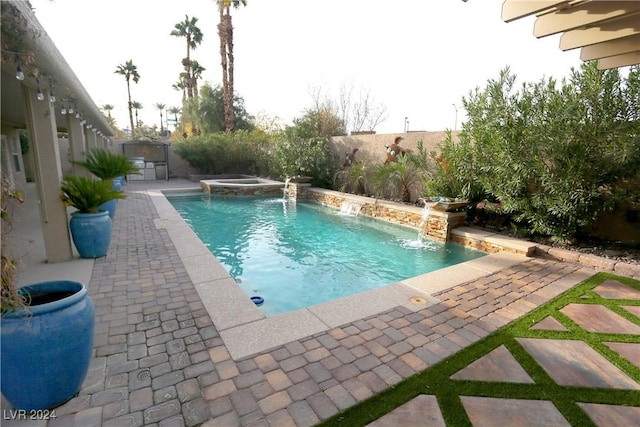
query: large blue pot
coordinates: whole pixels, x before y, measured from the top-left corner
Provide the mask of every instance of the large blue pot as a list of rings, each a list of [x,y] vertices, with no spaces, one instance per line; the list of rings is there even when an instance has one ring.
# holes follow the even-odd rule
[[[99,209],[102,210],[107,211],[110,218],[113,219],[114,216],[116,211],[118,199],[113,199],[100,205]]]
[[[99,207],[100,210],[104,210],[108,212],[111,219],[113,219],[116,211],[117,203],[118,199],[113,199],[107,202],[106,202]],[[123,178],[122,180],[120,176],[113,179],[113,189],[117,190],[121,190],[123,182]]]
[[[78,252],[82,258],[98,258],[106,255],[110,245],[112,224],[111,219],[107,211],[102,211],[98,213],[84,213],[74,212],[71,217],[70,223],[70,227],[72,238]]]
[[[49,281],[26,286],[20,289],[21,294],[31,294],[32,301],[31,306],[2,316],[1,325],[1,392],[15,409],[33,410],[53,408],[72,398],[80,389],[87,374],[92,354],[95,319],[93,304],[88,295],[88,291],[82,283],[71,281]],[[42,299],[46,302],[37,305],[33,305]]]

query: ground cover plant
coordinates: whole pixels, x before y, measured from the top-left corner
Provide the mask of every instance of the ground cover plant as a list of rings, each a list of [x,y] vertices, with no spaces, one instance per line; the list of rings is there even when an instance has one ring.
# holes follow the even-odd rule
[[[604,273],[599,273],[526,315],[444,360],[353,407],[324,421],[322,426],[363,426],[377,419],[420,394],[436,396],[447,426],[470,426],[471,424],[459,396],[479,396],[500,398],[542,400],[551,401],[572,426],[595,426],[594,422],[578,407],[577,402],[632,406],[640,407],[640,391],[605,388],[595,388],[558,385],[521,345],[518,338],[544,338],[583,341],[636,382],[640,382],[640,368],[608,347],[605,342],[640,343],[640,335],[589,332],[578,325],[560,310],[571,304],[596,304],[604,306],[640,327],[640,319],[622,307],[640,306],[640,300],[611,299],[594,292],[594,288],[608,280],[615,280],[640,292],[640,281]],[[461,380],[450,378],[456,373],[500,346],[505,346],[534,381],[533,384]],[[531,328],[550,316],[565,327],[566,331]]]

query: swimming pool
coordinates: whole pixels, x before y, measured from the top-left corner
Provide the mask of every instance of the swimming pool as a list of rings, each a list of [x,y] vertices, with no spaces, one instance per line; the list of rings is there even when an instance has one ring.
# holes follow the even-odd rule
[[[417,230],[375,220],[367,217],[342,215],[335,210],[307,201],[294,202],[273,197],[168,197],[171,203],[248,296],[261,296],[265,302],[259,307],[265,315],[270,316],[303,308],[382,286],[479,257],[487,254],[460,245],[419,239]]]

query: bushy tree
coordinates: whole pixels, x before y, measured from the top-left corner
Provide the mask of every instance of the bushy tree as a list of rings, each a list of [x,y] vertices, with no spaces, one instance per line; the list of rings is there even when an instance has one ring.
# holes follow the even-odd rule
[[[322,137],[318,137],[306,139],[290,139],[286,137],[282,137],[275,145],[269,154],[272,164],[271,171],[271,175],[284,179],[288,177],[303,176],[311,176],[313,179],[313,185],[320,187],[329,188],[331,184],[333,177],[337,169],[338,159],[329,147],[327,139]]]
[[[333,136],[345,134],[344,124],[332,109],[327,107],[323,107],[316,109],[310,109],[305,112],[302,117],[294,118],[293,122],[293,126],[287,126],[285,132],[288,138],[292,140],[301,139],[309,139],[317,137],[323,137],[327,138]]]
[[[197,128],[203,133],[214,133],[226,130],[224,107],[223,90],[218,84],[213,88],[210,84],[206,83],[199,89],[199,97],[191,100],[188,107],[191,116],[197,124]],[[252,118],[245,109],[244,104],[244,99],[239,96],[235,96],[233,105],[234,111],[234,130],[247,130],[249,131],[253,129]]]
[[[543,79],[537,83],[525,83],[519,90],[515,90],[515,77],[505,68],[497,80],[489,80],[486,88],[473,91],[462,100],[469,117],[460,134],[460,144],[453,144],[450,137],[443,144],[432,189],[452,191],[451,195],[475,199],[485,196],[499,201],[504,212],[512,215],[513,219],[531,232],[563,238],[574,236],[594,221],[602,211],[610,210],[622,200],[638,196],[640,179],[640,112],[638,104],[640,66],[633,66],[625,79],[618,70],[598,71],[594,62],[584,64],[559,84],[552,79]]]

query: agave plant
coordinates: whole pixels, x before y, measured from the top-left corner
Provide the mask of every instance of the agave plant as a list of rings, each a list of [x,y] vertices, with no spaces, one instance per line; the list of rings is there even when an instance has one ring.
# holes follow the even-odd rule
[[[82,162],[73,162],[84,167],[95,176],[103,180],[111,180],[117,177],[124,176],[131,174],[139,173],[139,170],[129,158],[121,154],[115,154],[103,148],[94,148],[88,152],[86,161]]]
[[[109,201],[115,199],[122,199],[126,198],[124,191],[113,189],[111,182],[103,180],[96,180],[86,177],[66,176],[61,185],[62,194],[61,196],[62,200],[66,205],[75,207],[81,213],[98,213],[100,206]]]

